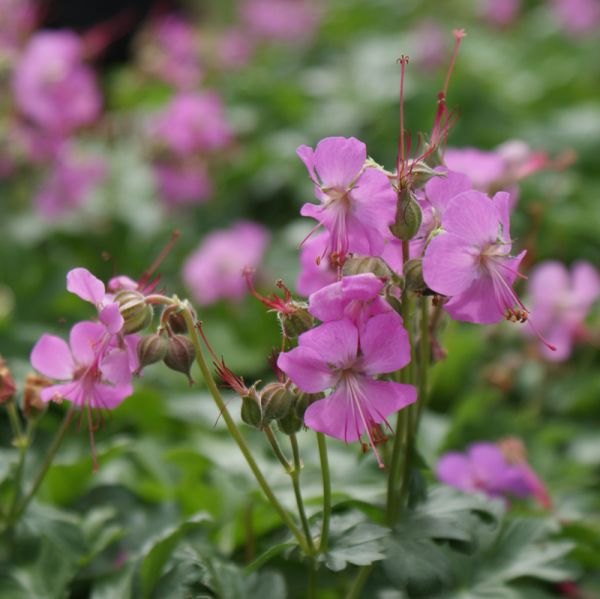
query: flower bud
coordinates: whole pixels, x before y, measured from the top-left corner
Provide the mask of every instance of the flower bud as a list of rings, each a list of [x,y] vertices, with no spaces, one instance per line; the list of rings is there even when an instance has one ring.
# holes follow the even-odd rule
[[[2,357],[0,357],[0,405],[11,400],[16,391],[16,386],[11,373]]]
[[[137,353],[139,364],[138,372],[140,371],[146,366],[160,361],[164,359],[166,355],[168,347],[168,341],[164,336],[157,334],[152,334],[141,338],[137,345]]]
[[[423,277],[422,264],[422,259],[411,259],[405,262],[403,269],[403,272],[405,280],[406,289],[409,291],[421,292],[428,289]]]
[[[124,321],[122,332],[125,334],[129,334],[137,332],[149,326],[153,318],[153,309],[151,305],[147,304],[143,294],[134,290],[122,290],[116,294],[114,300],[119,305],[119,309]]]
[[[23,395],[23,411],[26,418],[31,418],[44,411],[46,405],[41,398],[41,390],[53,384],[50,380],[42,376],[34,374],[28,374],[25,380]]]
[[[187,327],[184,316],[183,317],[183,312],[179,311],[180,312],[171,312],[168,317],[167,322],[173,333],[178,334],[182,334],[187,333]]]
[[[241,417],[243,422],[258,429],[262,428],[262,413],[260,403],[254,386],[249,389],[249,394],[242,396]]]
[[[195,358],[195,349],[191,341],[186,337],[182,335],[174,335],[168,339],[166,352],[163,361],[170,369],[184,373],[187,377],[190,384],[194,383],[190,376],[190,370]]]
[[[349,276],[367,273],[371,273],[380,278],[387,279],[392,276],[391,270],[382,258],[375,257],[364,256],[362,257],[354,257],[346,259],[342,272],[344,276]]]
[[[399,192],[396,213],[395,222],[388,228],[397,239],[404,240],[409,240],[414,237],[417,233],[421,224],[422,218],[422,214],[421,209],[409,190],[405,189]]]
[[[310,329],[314,326],[314,319],[308,311],[306,307],[302,306],[293,312],[288,314],[281,312],[277,313],[284,336],[291,339],[296,337]]]
[[[295,396],[291,390],[284,384],[280,383],[272,383],[266,385],[263,389],[260,395],[260,402],[262,410],[262,425],[267,425],[273,420],[278,420],[287,415],[295,400]]]
[[[322,393],[308,394],[310,393],[301,393],[297,398],[294,407],[294,411],[296,416],[303,422],[305,413],[307,408],[314,402],[324,398],[324,394]]]
[[[295,414],[294,410],[290,410],[286,415],[278,420],[278,427],[281,432],[287,435],[294,434],[301,430],[304,421]]]
[[[442,175],[441,173],[422,161],[420,161],[412,167],[411,176],[411,183],[414,188],[419,188],[426,184],[433,177]],[[429,160],[432,160],[431,156]]]

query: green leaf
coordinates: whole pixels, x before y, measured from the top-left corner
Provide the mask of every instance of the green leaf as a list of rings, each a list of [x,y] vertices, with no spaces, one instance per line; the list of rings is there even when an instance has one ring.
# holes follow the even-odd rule
[[[139,576],[141,591],[141,596],[146,599],[150,596],[153,589],[163,572],[163,568],[171,556],[176,547],[183,537],[205,525],[211,518],[205,513],[199,513],[184,522],[165,531],[147,543],[141,550],[142,559],[139,570]]]
[[[356,512],[332,516],[328,551],[319,557],[319,560],[325,563],[326,567],[335,572],[343,570],[348,564],[352,564],[361,566],[368,565],[385,558],[385,540],[389,534],[389,529],[368,522],[362,513]]]

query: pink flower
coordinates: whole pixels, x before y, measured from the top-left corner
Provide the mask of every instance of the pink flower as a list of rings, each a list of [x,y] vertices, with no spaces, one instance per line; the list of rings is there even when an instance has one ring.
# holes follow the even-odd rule
[[[55,159],[49,166],[49,172],[34,200],[36,207],[43,216],[49,219],[56,219],[76,208],[84,201],[86,196],[91,190],[104,177],[106,170],[105,165],[99,157],[82,157],[77,155],[73,149],[66,147],[57,153]]]
[[[418,202],[422,212],[422,222],[416,237],[410,241],[410,257],[420,257],[433,232],[441,226],[442,218],[449,203],[455,196],[471,189],[471,184],[469,179],[466,175],[448,170],[444,167],[438,167],[434,170],[444,175],[434,177],[427,182],[422,191],[418,196]]]
[[[520,8],[521,0],[486,0],[482,9],[482,16],[490,23],[497,26],[505,26],[510,24],[517,18]]]
[[[199,49],[195,30],[193,26],[175,14],[170,14],[160,19],[152,28],[152,39],[149,46],[142,55],[142,60],[146,69],[162,80],[180,89],[190,89],[196,87],[200,82],[202,75],[199,59]]]
[[[498,192],[491,201],[485,194],[475,191],[468,191],[455,196],[449,203],[442,218],[443,232],[434,237],[426,248],[423,260],[423,273],[425,281],[431,290],[451,298],[444,307],[453,319],[477,323],[493,323],[505,318],[514,316],[521,321],[527,318],[527,311],[511,287],[518,274],[517,269],[526,252],[514,257],[510,256],[511,246],[508,207],[509,198],[506,192]]]
[[[511,455],[515,442],[522,448],[522,443],[517,439],[506,439],[496,443],[480,442],[470,445],[466,453],[456,452],[448,452],[441,457],[436,468],[437,477],[445,484],[452,486],[468,493],[482,493],[491,498],[501,498],[508,495],[519,498],[536,497],[543,507],[547,509],[552,505],[543,483],[527,463],[523,454],[518,457]]]
[[[396,210],[396,195],[385,174],[373,168],[365,168],[366,154],[366,145],[355,138],[331,137],[318,142],[315,150],[306,146],[299,146],[297,153],[304,163],[315,185],[316,198],[322,201],[320,205],[308,203],[302,207],[301,214],[316,219],[330,234],[328,253],[333,262],[343,263],[349,251],[365,255],[379,255],[389,234],[388,227],[394,222]]]
[[[576,262],[569,273],[563,264],[553,261],[548,261],[537,266],[531,274],[528,286],[532,312],[535,314],[537,326],[550,343],[556,346],[556,352],[549,351],[542,343],[540,349],[543,355],[550,360],[559,361],[567,359],[571,353],[573,342],[585,337],[584,321],[591,307],[600,296],[600,278],[596,269],[587,262]]]
[[[367,320],[374,315],[391,312],[392,308],[383,299],[380,295],[385,284],[371,272],[357,275],[343,277],[340,281],[335,282],[313,293],[309,298],[309,312],[317,319],[325,322],[347,318],[359,327]],[[398,315],[400,325],[402,322]]]
[[[246,0],[242,3],[240,11],[242,19],[254,37],[281,42],[302,41],[310,37],[314,31],[318,16],[315,5],[309,0]]]
[[[244,67],[249,61],[254,50],[254,45],[253,41],[248,34],[242,28],[231,28],[222,32],[217,42],[217,51],[219,62],[222,67],[234,69]]]
[[[93,275],[86,268],[76,268],[69,271],[66,278],[67,282],[67,290],[76,295],[85,301],[93,304],[97,309],[100,320],[110,334],[113,335],[119,332],[123,326],[124,322],[123,318],[120,313],[118,304],[113,302],[112,295],[107,294],[104,283]]]
[[[183,268],[183,280],[198,303],[204,305],[213,303],[223,298],[235,300],[240,300],[247,294],[247,288],[243,273],[246,267],[257,267],[261,263],[269,238],[268,231],[262,226],[252,222],[240,221],[229,229],[216,231],[206,236],[198,249],[187,258]]]
[[[551,8],[556,20],[563,28],[567,33],[573,37],[582,37],[595,31],[600,24],[600,0],[551,0]]]
[[[308,393],[316,393],[331,389],[329,396],[310,404],[303,419],[308,427],[347,442],[358,440],[363,433],[367,436],[380,466],[383,467],[373,440],[373,432],[391,414],[416,401],[416,390],[412,386],[389,381],[375,380],[375,376],[396,371],[410,362],[410,349],[407,333],[394,313],[375,315],[360,329],[348,318],[325,323],[299,336],[299,346],[280,355],[276,365],[289,377],[299,389]]]
[[[446,36],[446,32],[436,21],[430,20],[425,20],[417,24],[412,28],[411,37],[412,44],[414,51],[410,53],[412,58],[414,56],[416,63],[421,67],[427,70],[432,70],[436,69],[446,62],[447,58]]]
[[[300,254],[300,259],[301,269],[296,284],[296,289],[298,293],[304,296],[308,296],[319,289],[337,280],[337,267],[331,265],[326,253],[329,246],[329,236],[327,232],[322,232],[309,238],[302,243]]]
[[[171,206],[183,205],[204,202],[209,198],[212,192],[212,185],[208,174],[202,162],[196,161],[170,163],[157,161],[153,166],[153,171],[157,186],[162,198]]]
[[[492,191],[494,186],[502,179],[506,170],[506,163],[501,154],[495,151],[484,151],[474,148],[447,148],[444,154],[444,162],[449,170],[467,175],[471,181],[473,187],[479,191],[488,192]]]
[[[44,375],[65,382],[45,388],[41,391],[41,398],[44,402],[67,400],[81,408],[104,409],[113,409],[132,393],[131,376],[127,351],[110,346],[111,336],[102,324],[87,321],[75,324],[71,330],[69,345],[62,339],[53,335],[45,334],[38,340],[31,353],[31,362],[34,368]]]
[[[67,31],[41,31],[32,36],[16,68],[13,80],[13,89],[17,105],[22,113],[39,127],[56,135],[64,136],[81,126],[91,123],[98,117],[101,106],[101,100],[93,71],[83,63],[83,50],[80,38],[74,33]]]
[[[4,58],[8,56],[9,60],[17,54],[19,46],[24,38],[28,35],[34,24],[35,18],[35,5],[29,0],[0,0],[0,54]]]
[[[185,156],[193,152],[212,151],[221,149],[231,141],[231,130],[224,116],[222,103],[217,93],[207,92],[202,94],[186,92],[179,94],[172,99],[162,112],[155,116],[150,126],[150,132],[157,142],[178,156]]]

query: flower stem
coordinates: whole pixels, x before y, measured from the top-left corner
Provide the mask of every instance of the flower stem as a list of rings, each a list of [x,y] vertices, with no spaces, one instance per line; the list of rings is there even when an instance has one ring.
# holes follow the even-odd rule
[[[354,580],[346,596],[346,599],[358,599],[361,593],[363,587],[371,573],[374,567],[372,564],[367,566],[362,566],[358,571],[357,575]]]
[[[272,448],[275,455],[285,469],[286,473],[290,474],[292,470],[292,467],[289,461],[283,452],[276,438],[270,425],[267,425],[264,429],[265,436],[266,436]]]
[[[20,517],[39,489],[57,452],[61,445],[74,413],[74,408],[72,404],[67,411],[59,428],[54,437],[50,446],[47,451],[43,462],[30,490],[18,506],[13,512],[11,518],[9,518],[9,526],[12,526],[16,520]]]
[[[419,364],[418,396],[414,426],[416,432],[418,429],[423,410],[427,401],[428,373],[430,360],[429,325],[429,306],[428,297],[422,296],[420,302],[421,313],[420,330]]]
[[[31,419],[27,421],[27,425],[24,437],[21,437],[22,441],[19,445],[19,459],[18,461],[14,479],[14,491],[11,503],[8,512],[8,518],[10,522],[12,520],[17,508],[18,502],[21,496],[21,487],[27,452],[29,447],[34,426],[35,420]]]
[[[323,510],[321,530],[321,535],[319,545],[319,552],[322,553],[327,550],[332,503],[331,488],[331,478],[330,473],[326,440],[323,433],[317,432],[316,434],[319,452],[322,476],[323,496]]]
[[[182,312],[195,349],[196,361],[200,369],[205,382],[224,420],[229,432],[236,442],[263,492],[271,504],[298,542],[303,551],[308,555],[312,553],[300,531],[278,500],[265,478],[253,457],[251,452],[226,406],[205,360],[191,309],[184,302]]]
[[[13,400],[11,400],[6,403],[6,409],[8,414],[11,427],[13,435],[13,443],[15,446],[19,446],[23,439],[23,433],[21,424],[17,409],[15,404]]]
[[[315,549],[310,528],[306,514],[300,486],[300,474],[302,466],[296,434],[291,434],[289,437],[292,449],[293,461],[293,468],[290,474],[291,478],[299,514],[303,529],[308,545],[313,553]]]

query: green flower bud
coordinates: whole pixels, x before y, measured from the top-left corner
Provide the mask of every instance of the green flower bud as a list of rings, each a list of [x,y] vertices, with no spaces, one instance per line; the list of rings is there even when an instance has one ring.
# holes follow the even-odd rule
[[[279,430],[283,433],[287,435],[295,434],[301,430],[303,425],[303,420],[295,414],[294,410],[290,410],[285,416],[281,418],[277,421]]]
[[[175,335],[168,338],[167,350],[163,361],[170,369],[184,373],[187,377],[190,384],[194,383],[190,376],[190,370],[195,358],[195,349],[191,341],[186,337],[182,335]]]
[[[294,411],[296,416],[303,422],[306,409],[314,402],[324,398],[324,394],[322,393],[311,394],[307,393],[302,393],[298,396],[294,406]]]
[[[260,401],[262,412],[262,422],[263,426],[268,425],[273,420],[278,420],[286,416],[290,410],[295,400],[295,396],[291,390],[282,383],[270,383],[264,387],[260,395]]]
[[[388,279],[392,276],[392,271],[382,258],[365,256],[363,257],[355,257],[346,259],[342,272],[344,276],[348,276],[367,273],[373,273],[376,277]]]
[[[421,209],[409,190],[402,190],[398,195],[397,207],[395,221],[389,228],[391,232],[397,239],[404,240],[409,240],[414,237],[417,233],[421,224],[422,218],[422,214]]]
[[[120,312],[124,320],[124,325],[122,331],[125,334],[129,334],[139,332],[151,324],[153,317],[153,309],[151,305],[146,303],[144,295],[134,290],[122,290],[116,294],[114,300],[118,303]]]
[[[137,354],[139,362],[139,370],[143,369],[146,366],[160,361],[164,359],[166,355],[168,347],[168,341],[164,336],[157,334],[152,334],[141,338],[137,346]]]
[[[406,289],[410,291],[421,292],[427,289],[427,286],[423,278],[422,263],[422,259],[410,259],[404,264],[403,271],[405,279]]]
[[[249,394],[242,397],[241,415],[242,421],[249,425],[259,429],[262,427],[262,413],[260,403],[253,386],[250,390]]]
[[[305,306],[300,304],[297,310],[289,314],[281,312],[277,313],[284,336],[291,339],[296,337],[310,329],[314,326],[314,319]]]
[[[412,169],[411,176],[411,183],[414,188],[419,188],[426,184],[431,178],[438,176],[444,176],[439,171],[435,171],[431,166],[420,160]],[[439,162],[433,166],[437,166],[442,163]],[[431,156],[428,158],[433,161]]]

